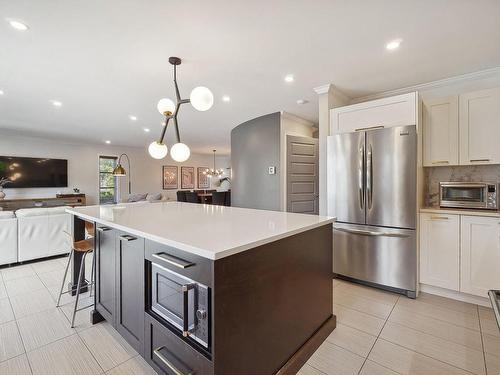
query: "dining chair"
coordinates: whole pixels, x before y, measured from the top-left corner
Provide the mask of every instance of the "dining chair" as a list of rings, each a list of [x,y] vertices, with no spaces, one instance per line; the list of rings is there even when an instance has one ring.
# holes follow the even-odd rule
[[[225,205],[225,200],[226,192],[218,192],[216,191],[212,193],[212,204],[215,205]]]
[[[197,192],[188,192],[190,191],[186,192],[186,201],[190,203],[200,203],[200,200]]]
[[[185,202],[187,201],[186,198],[186,191],[178,190],[177,193],[177,201],[181,202]]]
[[[225,199],[225,206],[231,206],[231,192],[229,189],[227,192],[226,190]]]

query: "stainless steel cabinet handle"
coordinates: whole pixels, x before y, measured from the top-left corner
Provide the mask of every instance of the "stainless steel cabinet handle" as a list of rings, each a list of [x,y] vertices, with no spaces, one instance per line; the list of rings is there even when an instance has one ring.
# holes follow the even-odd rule
[[[498,296],[500,295],[500,291],[496,290],[490,290],[488,293],[489,298],[491,303],[499,330],[500,330],[500,307],[497,295]]]
[[[359,128],[355,129],[356,132],[361,131],[374,130],[378,129],[382,129],[385,127],[382,125],[377,125],[375,126]]]
[[[449,217],[441,216],[431,216],[431,220],[449,220]]]
[[[441,161],[435,161],[431,163],[433,164],[449,164],[449,161],[445,160],[439,160]]]
[[[179,268],[180,268],[184,269],[195,265],[195,263],[189,262],[184,260],[167,254],[162,252],[163,253],[160,253],[152,254],[152,257],[159,259]]]
[[[137,240],[137,237],[136,237],[129,235],[123,235],[119,237],[120,241],[132,241]]]
[[[166,346],[162,346],[158,348],[154,350],[153,349],[153,354],[166,366],[176,375],[191,375],[195,373],[193,371],[183,372],[180,370],[170,361],[161,353],[161,350],[166,350]]]
[[[334,229],[340,231],[355,234],[370,236],[375,236],[394,237],[405,238],[409,237],[409,235],[397,233],[387,232],[365,231],[367,230],[350,229],[346,228],[334,227]]]
[[[97,227],[97,231],[102,232],[108,231],[112,229],[108,227]]]
[[[491,160],[489,159],[470,159],[471,164],[472,163],[477,162],[488,162]]]
[[[186,337],[190,335],[189,326],[189,291],[194,288],[197,285],[193,283],[189,284],[186,284],[182,286],[183,298],[183,336]]]

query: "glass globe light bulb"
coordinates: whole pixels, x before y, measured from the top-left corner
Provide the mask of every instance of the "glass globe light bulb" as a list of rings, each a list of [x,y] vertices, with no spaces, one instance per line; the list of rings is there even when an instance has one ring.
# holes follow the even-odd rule
[[[157,141],[154,141],[149,145],[148,150],[149,153],[152,158],[157,159],[163,159],[168,153],[168,149],[166,145]]]
[[[157,105],[157,108],[159,112],[163,115],[167,115],[169,111],[172,115],[175,111],[175,107],[176,108],[175,104],[171,99],[165,98],[161,98],[163,99],[160,99]]]
[[[211,108],[214,102],[214,98],[212,92],[206,87],[201,86],[193,89],[190,95],[190,101],[194,108],[200,111],[205,111]]]
[[[190,150],[188,146],[182,143],[176,143],[171,147],[170,154],[173,160],[179,162],[183,162],[189,159],[190,155]]]

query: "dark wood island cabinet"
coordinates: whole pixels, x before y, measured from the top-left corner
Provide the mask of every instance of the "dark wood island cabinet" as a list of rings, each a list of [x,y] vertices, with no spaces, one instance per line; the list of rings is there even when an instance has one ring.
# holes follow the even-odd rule
[[[100,207],[68,210],[79,220],[94,221],[96,228],[96,280],[95,309],[90,316],[94,323],[104,319],[111,323],[126,341],[143,356],[159,374],[217,374],[295,374],[335,327],[335,317],[332,313],[332,218],[222,207],[206,211],[211,220],[230,221],[229,229],[237,230],[236,225],[255,224],[254,218],[268,221],[253,233],[255,242],[243,237],[238,248],[227,246],[239,240],[230,236],[229,240],[220,239],[222,245],[218,250],[208,242],[204,250],[194,238],[190,243],[172,228],[163,229],[157,224],[147,226],[141,218],[149,215],[157,221],[159,216],[165,219],[164,225],[172,224],[169,214],[181,211],[199,222],[200,210],[187,203],[161,203],[108,208],[107,216]],[[256,217],[245,219],[245,214]]]

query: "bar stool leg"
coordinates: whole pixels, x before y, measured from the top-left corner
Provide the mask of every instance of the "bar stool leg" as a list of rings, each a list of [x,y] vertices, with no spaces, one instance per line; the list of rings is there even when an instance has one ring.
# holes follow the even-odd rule
[[[85,262],[86,254],[87,256],[88,252],[85,252],[82,257],[81,261],[79,274],[76,294],[76,298],[74,308],[71,325],[71,328],[74,328],[74,323],[78,306],[78,303],[80,294],[80,290],[81,284],[83,280],[83,270]]]
[[[90,294],[90,298],[93,294],[93,289],[95,286],[95,272],[96,262],[95,251],[93,251],[92,254],[92,260],[91,275]]]
[[[62,296],[65,283],[67,275],[71,261],[74,251],[74,249],[72,248],[69,255],[68,259],[68,263],[67,263],[60,291],[56,305],[56,307],[59,307],[60,303],[61,296]]]

